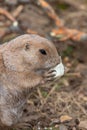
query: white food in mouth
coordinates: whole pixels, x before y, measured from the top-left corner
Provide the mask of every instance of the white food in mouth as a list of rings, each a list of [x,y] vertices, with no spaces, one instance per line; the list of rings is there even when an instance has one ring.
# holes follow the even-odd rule
[[[64,75],[65,68],[62,62],[62,60],[57,66],[52,69],[55,70],[54,75],[55,73],[55,77],[60,77]]]

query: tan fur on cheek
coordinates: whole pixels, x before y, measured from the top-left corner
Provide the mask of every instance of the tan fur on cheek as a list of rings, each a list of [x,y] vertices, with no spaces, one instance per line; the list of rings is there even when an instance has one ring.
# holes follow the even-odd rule
[[[21,56],[20,58],[20,53],[19,55],[16,51],[16,53],[11,53],[10,51],[6,51],[2,54],[3,56],[3,60],[4,64],[7,69],[15,71],[20,71],[18,72],[23,71],[23,66],[21,65],[22,61]]]

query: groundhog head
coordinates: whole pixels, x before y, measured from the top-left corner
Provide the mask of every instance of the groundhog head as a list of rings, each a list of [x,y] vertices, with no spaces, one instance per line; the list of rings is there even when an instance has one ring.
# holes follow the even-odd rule
[[[41,69],[49,69],[54,67],[60,62],[60,58],[54,45],[53,44],[53,43],[46,39],[37,35],[32,35],[24,34],[26,35],[22,35],[14,39],[3,45],[2,53],[3,59],[4,64],[6,68],[10,70],[19,72],[26,71],[30,70],[30,71]]]

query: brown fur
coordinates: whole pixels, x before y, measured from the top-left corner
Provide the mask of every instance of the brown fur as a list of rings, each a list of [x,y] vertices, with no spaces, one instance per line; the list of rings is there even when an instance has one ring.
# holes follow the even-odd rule
[[[51,72],[49,74],[49,70],[55,66],[59,63],[59,56],[55,47],[51,42],[46,39],[36,35],[30,35],[26,34],[21,36],[20,36],[12,40],[11,41],[0,46],[0,121],[3,127],[4,126],[12,126],[17,124],[19,123],[22,116],[23,110],[31,88],[33,87],[33,88],[41,84],[45,83],[49,80],[53,80],[54,76]],[[39,49],[43,49],[45,50],[47,54],[45,55],[41,54],[39,50]]]

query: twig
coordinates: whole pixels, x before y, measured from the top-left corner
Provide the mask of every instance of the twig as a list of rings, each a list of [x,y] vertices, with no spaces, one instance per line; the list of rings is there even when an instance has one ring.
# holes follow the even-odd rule
[[[0,8],[0,14],[4,15],[13,22],[16,21],[14,17],[6,10],[2,8]]]
[[[55,36],[58,37],[59,35],[59,40],[62,41],[64,41],[70,39],[74,41],[86,41],[87,39],[87,34],[84,32],[79,31],[75,29],[72,29],[66,28],[63,26],[63,27],[58,28],[60,29],[56,29],[52,30],[51,35],[51,36]]]
[[[75,72],[73,73],[66,73],[65,77],[66,76],[72,76],[76,77],[81,78],[81,73],[79,72]]]
[[[43,107],[46,103],[51,94],[54,92],[57,85],[54,85],[52,89],[50,91],[47,96],[44,100],[43,104],[41,106],[41,110]]]
[[[23,6],[21,4],[13,13],[13,15],[11,14],[6,10],[2,8],[0,8],[0,14],[4,15],[13,22],[11,23],[13,24],[8,24],[9,28],[8,26],[7,29],[2,32],[1,31],[0,38],[1,38],[7,34],[11,33],[12,32],[21,32],[22,34],[22,31],[19,26],[18,21],[14,18],[17,17],[22,10],[23,10]]]
[[[73,99],[74,103],[78,106],[83,113],[87,116],[87,112],[85,110],[75,99],[74,97]]]
[[[37,34],[39,33],[35,31],[28,28],[26,31],[27,33],[32,34]]]
[[[41,105],[43,105],[43,100],[44,100],[42,96],[41,92],[39,88],[37,88],[37,91],[39,95],[40,99]]]
[[[56,25],[58,26],[62,26],[63,24],[59,17],[57,15],[52,7],[44,0],[38,0],[40,4],[44,9],[48,15],[50,17],[54,20]]]
[[[22,11],[24,8],[24,6],[23,5],[19,5],[12,14],[15,18],[18,17],[18,16]]]
[[[70,39],[74,41],[87,41],[87,33],[79,31],[80,30],[66,28],[64,25],[64,24],[60,18],[59,18],[54,10],[51,6],[52,5],[50,5],[44,0],[38,0],[40,4],[45,10],[49,17],[53,19],[57,27],[57,29],[52,30],[51,35],[52,36],[61,37],[59,39],[60,41],[64,41]]]

